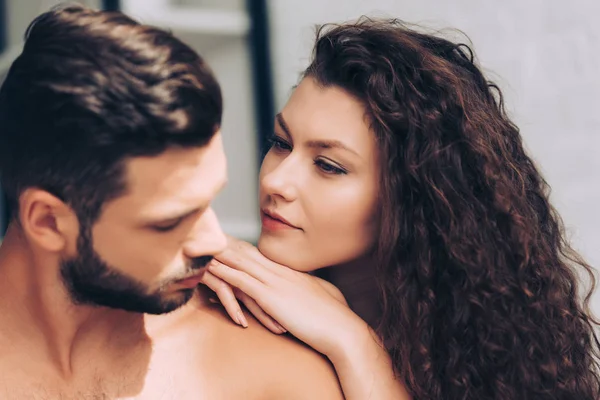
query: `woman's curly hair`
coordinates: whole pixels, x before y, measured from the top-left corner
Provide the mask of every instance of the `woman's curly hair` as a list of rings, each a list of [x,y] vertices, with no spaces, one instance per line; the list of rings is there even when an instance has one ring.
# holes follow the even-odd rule
[[[392,358],[397,373],[404,380],[415,399],[563,399],[596,400],[600,398],[597,323],[590,314],[588,303],[595,283],[591,267],[568,245],[559,216],[549,202],[549,188],[524,148],[518,128],[507,118],[499,88],[483,76],[468,45],[454,43],[436,35],[419,33],[396,20],[361,19],[354,23],[320,27],[311,64],[304,74],[322,85],[342,88],[362,102],[379,145],[381,164],[381,228],[377,251],[383,313],[379,331]],[[578,282],[579,269],[589,275],[593,287],[582,300]]]

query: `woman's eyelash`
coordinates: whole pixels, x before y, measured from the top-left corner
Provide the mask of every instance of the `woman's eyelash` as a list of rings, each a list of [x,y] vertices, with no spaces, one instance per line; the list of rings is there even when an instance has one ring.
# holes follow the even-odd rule
[[[347,174],[347,171],[329,162],[320,159],[316,159],[313,164],[323,172],[323,173],[331,175],[343,175]],[[287,152],[292,150],[292,146],[286,141],[274,133],[269,139],[270,147],[276,151]]]
[[[287,151],[291,150],[292,146],[284,140],[278,136],[273,134],[269,140],[271,147],[273,147],[279,150]]]
[[[343,169],[332,164],[324,161],[322,160],[315,160],[314,164],[323,172],[327,174],[336,175],[343,175],[347,174],[347,171],[343,170]]]

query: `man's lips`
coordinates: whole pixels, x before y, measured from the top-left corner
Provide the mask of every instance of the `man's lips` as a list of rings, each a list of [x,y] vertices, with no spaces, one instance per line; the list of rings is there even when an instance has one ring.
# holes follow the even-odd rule
[[[201,283],[203,277],[203,273],[198,273],[198,274],[179,280],[178,279],[175,283],[179,286],[192,288],[196,286],[200,283]]]

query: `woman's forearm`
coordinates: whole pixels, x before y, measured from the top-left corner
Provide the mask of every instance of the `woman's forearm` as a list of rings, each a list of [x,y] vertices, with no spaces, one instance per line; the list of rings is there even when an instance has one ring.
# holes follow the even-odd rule
[[[340,345],[336,351],[328,356],[335,368],[339,378],[342,389],[347,400],[407,400],[411,399],[402,381],[397,379],[393,371],[391,360],[386,350],[380,345],[375,334],[366,323],[358,329],[347,333],[344,338],[340,338]]]

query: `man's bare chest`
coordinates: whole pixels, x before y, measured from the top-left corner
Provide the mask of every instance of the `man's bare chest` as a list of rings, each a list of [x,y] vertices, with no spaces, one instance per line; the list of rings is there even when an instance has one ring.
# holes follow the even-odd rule
[[[112,367],[105,365],[94,366],[95,360],[91,359],[86,367],[75,371],[72,379],[63,379],[48,373],[48,369],[33,357],[0,357],[0,400],[126,400],[197,400],[262,399],[263,386],[257,382],[250,382],[234,372],[225,372],[221,367],[217,372],[209,366],[214,363],[207,359],[199,359],[191,353],[179,348],[171,348],[166,351],[158,349],[145,360],[117,363]]]

